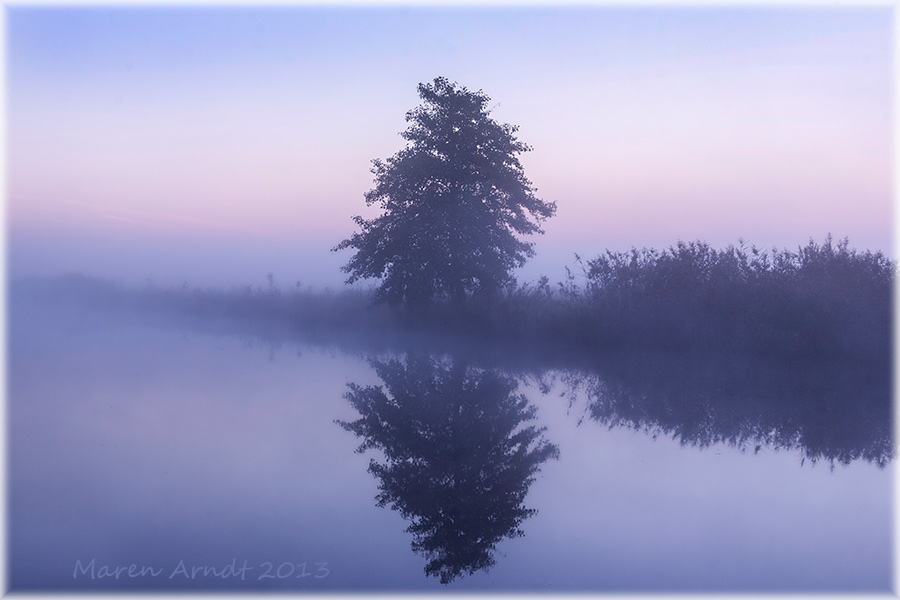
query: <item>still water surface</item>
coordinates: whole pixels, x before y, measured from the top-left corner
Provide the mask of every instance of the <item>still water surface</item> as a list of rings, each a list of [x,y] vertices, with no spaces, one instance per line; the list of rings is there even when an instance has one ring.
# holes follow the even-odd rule
[[[738,366],[694,370],[652,363],[641,378],[624,363],[599,373],[559,367],[516,369],[462,354],[396,350],[368,352],[296,343],[267,344],[249,336],[222,335],[12,304],[9,328],[9,580],[13,590],[167,590],[426,591],[643,592],[889,591],[892,565],[891,498],[893,464],[884,459],[883,427],[836,428],[827,415],[866,421],[829,396],[873,384],[865,373],[815,385],[822,377],[790,377]],[[785,393],[821,399],[808,410],[784,411],[774,406]],[[715,404],[724,397],[745,398],[743,403]],[[885,393],[877,382],[870,394]]]

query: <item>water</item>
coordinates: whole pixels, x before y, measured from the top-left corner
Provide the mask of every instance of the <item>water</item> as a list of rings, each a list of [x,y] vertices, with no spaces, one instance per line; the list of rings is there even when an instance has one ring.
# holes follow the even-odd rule
[[[163,590],[419,591],[654,592],[890,591],[892,574],[891,515],[893,464],[885,459],[885,432],[878,406],[889,386],[863,367],[839,374],[662,357],[621,357],[600,362],[595,369],[519,359],[512,355],[375,346],[370,350],[289,341],[268,343],[258,338],[24,304],[13,299],[9,328],[9,579],[12,590],[94,591]],[[432,562],[450,576],[447,586],[424,572]],[[429,559],[410,549],[416,540],[436,552]],[[778,408],[789,393],[801,409]],[[367,414],[369,429],[349,430]],[[513,437],[530,426],[531,436]]]

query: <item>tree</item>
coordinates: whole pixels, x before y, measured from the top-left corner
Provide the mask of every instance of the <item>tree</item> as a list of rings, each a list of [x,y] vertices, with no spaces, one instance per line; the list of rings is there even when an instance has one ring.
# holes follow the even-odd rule
[[[517,236],[543,232],[539,223],[555,214],[556,204],[538,199],[532,184],[525,176],[517,155],[532,149],[514,137],[518,127],[490,119],[489,97],[439,77],[429,84],[420,84],[417,89],[423,104],[405,114],[409,127],[401,135],[408,145],[388,160],[373,160],[374,188],[365,195],[366,205],[380,205],[383,214],[371,220],[353,217],[360,230],[332,250],[352,248],[357,252],[342,269],[350,274],[347,283],[370,277],[383,279],[376,291],[375,302],[420,307],[441,299],[463,300],[475,294],[492,296],[513,280],[511,271],[534,255],[533,244],[520,240]]]

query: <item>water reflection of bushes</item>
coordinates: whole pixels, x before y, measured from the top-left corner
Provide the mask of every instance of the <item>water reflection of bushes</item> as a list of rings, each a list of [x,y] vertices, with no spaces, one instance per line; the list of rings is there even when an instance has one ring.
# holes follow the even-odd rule
[[[892,459],[891,373],[886,364],[868,362],[816,361],[775,362],[766,360],[738,360],[713,353],[678,356],[670,354],[621,355],[603,362],[595,371],[569,371],[562,377],[572,401],[585,394],[589,418],[610,427],[625,427],[681,440],[681,444],[706,447],[719,442],[757,451],[764,447],[801,450],[804,461],[826,461],[832,466],[861,459],[883,467]]]

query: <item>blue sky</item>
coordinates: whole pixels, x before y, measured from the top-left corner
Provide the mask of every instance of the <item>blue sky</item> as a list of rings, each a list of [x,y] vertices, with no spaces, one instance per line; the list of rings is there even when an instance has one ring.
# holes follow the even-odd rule
[[[79,271],[131,281],[184,281],[222,285],[261,282],[270,271],[282,282],[340,286],[339,266],[350,257],[327,251],[353,231],[352,215],[374,216],[362,196],[372,186],[371,159],[388,157],[403,147],[404,114],[418,103],[415,85],[441,75],[488,94],[495,101],[494,118],[520,126],[519,137],[535,149],[520,158],[540,197],[558,203],[558,213],[536,240],[538,256],[522,275],[526,280],[544,272],[557,279],[575,252],[590,257],[608,248],[659,247],[697,238],[721,247],[743,238],[760,246],[797,247],[812,237],[849,236],[853,247],[892,251],[892,18],[890,6],[790,7],[744,7],[421,7],[135,8],[12,7],[7,9],[8,214],[11,275]]]

